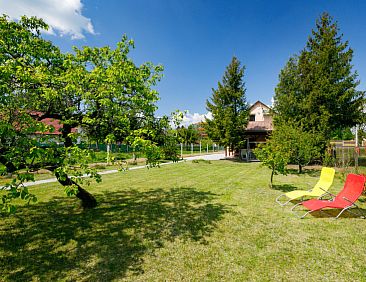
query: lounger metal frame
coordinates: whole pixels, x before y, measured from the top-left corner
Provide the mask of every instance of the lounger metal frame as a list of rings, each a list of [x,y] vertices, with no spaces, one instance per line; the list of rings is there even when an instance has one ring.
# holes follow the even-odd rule
[[[289,198],[287,201],[283,202],[280,200],[283,196],[287,197],[286,194],[288,193],[283,193],[277,197],[275,201],[281,206],[285,206],[286,205],[293,200],[294,200],[299,198]],[[314,191],[315,185],[312,189],[306,190],[301,190],[302,192],[306,192],[310,193]],[[311,196],[313,195],[304,195],[304,196],[300,196],[300,201],[303,201],[305,196]],[[326,190],[319,186],[316,188],[319,188],[324,191],[326,192]],[[333,168],[328,168],[324,167],[322,170],[323,172],[323,169],[328,169],[326,170],[330,171],[328,170]],[[333,178],[334,176],[334,168],[333,170]],[[317,197],[319,195],[318,193]],[[325,194],[321,195],[322,196]],[[333,180],[332,181],[333,183]]]
[[[335,218],[333,219],[338,219],[341,214],[346,211],[347,211],[354,215],[362,217],[364,219],[366,219],[366,216],[362,214],[359,212],[357,213],[350,210],[350,208],[354,207],[358,209],[360,209],[355,202],[353,202],[347,198],[345,197],[341,197],[345,200],[350,203],[350,205],[343,208],[336,217],[333,217],[327,213],[322,209],[316,210],[311,210],[307,211],[304,215],[300,216],[296,213],[295,209],[302,204],[302,202],[298,203],[291,208],[291,211],[295,213],[294,214],[300,218],[305,218],[305,216],[312,212],[317,211],[319,211],[325,214],[330,217]],[[318,198],[319,200],[328,195],[332,198],[327,201],[333,201],[336,196],[336,195],[324,190],[325,189],[319,188],[321,189],[326,193],[324,194]],[[328,207],[323,207],[326,208]]]

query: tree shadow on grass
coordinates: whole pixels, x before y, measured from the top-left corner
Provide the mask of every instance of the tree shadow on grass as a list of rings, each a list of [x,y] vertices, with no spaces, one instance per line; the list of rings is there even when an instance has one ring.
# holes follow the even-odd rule
[[[309,214],[312,216],[316,218],[334,218],[340,213],[341,209],[326,209],[322,211],[315,211]],[[351,210],[352,213],[351,213],[347,211],[344,211],[339,218],[358,218],[362,219],[361,215],[366,216],[366,209],[362,208],[354,208],[352,209]]]
[[[164,242],[178,240],[194,241],[205,244],[205,239],[215,228],[216,224],[227,211],[224,206],[215,202],[216,195],[209,192],[201,192],[193,188],[182,188],[162,189],[158,188],[144,192],[134,190],[115,192],[105,192],[96,196],[100,204],[97,208],[83,212],[75,206],[76,200],[72,198],[54,198],[50,201],[32,206],[20,208],[16,217],[7,217],[0,226],[0,263],[1,270],[3,279],[10,281],[29,281],[33,279],[44,281],[110,281],[116,278],[126,277],[126,271],[131,271],[135,276],[143,272],[142,262],[144,254],[153,254],[156,249],[164,246]]]
[[[358,199],[359,202],[366,203],[366,197],[362,197]]]
[[[290,184],[283,184],[279,185],[277,184],[272,186],[272,189],[281,191],[285,193],[288,192],[293,191],[298,189],[299,188]]]
[[[253,163],[257,163],[261,162],[258,160],[245,160],[238,157],[229,157],[222,159],[224,160],[236,163],[246,163],[248,164]]]
[[[313,177],[320,177],[321,170],[315,169],[310,169],[304,168],[301,174],[299,174],[298,169],[288,168],[290,169],[287,169],[288,174],[299,175],[307,175]]]

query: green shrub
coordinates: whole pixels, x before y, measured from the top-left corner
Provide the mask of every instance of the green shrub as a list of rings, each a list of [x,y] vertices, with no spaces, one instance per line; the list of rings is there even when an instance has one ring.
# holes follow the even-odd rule
[[[172,160],[173,162],[177,162],[180,158],[179,151],[176,145],[176,138],[172,136],[167,136],[165,140],[165,142],[164,146],[161,147],[162,157],[167,160]]]
[[[204,163],[211,164],[211,161],[209,160],[199,159],[195,159],[197,160],[192,160],[192,163]]]

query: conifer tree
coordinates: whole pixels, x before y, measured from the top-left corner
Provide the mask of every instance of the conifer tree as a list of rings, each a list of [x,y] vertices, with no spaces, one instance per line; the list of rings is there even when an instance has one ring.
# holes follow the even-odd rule
[[[348,41],[343,42],[337,24],[328,13],[323,13],[316,23],[316,29],[312,31],[305,48],[299,55],[292,57],[281,72],[279,78],[279,82],[275,91],[275,103],[274,110],[276,115],[274,124],[298,122],[308,131],[315,131],[321,136],[323,141],[328,140],[336,130],[352,127],[362,121],[364,115],[362,111],[364,100],[364,92],[355,89],[359,84],[357,72],[353,71],[351,63],[354,51],[349,47]]]
[[[212,90],[213,92],[211,99],[206,101],[207,110],[211,112],[213,117],[212,119],[206,119],[206,130],[210,138],[233,150],[237,149],[243,141],[243,134],[249,118],[248,105],[245,94],[246,90],[243,79],[245,68],[236,57],[233,57],[231,63],[227,67],[223,77],[222,82],[218,82],[218,88]]]

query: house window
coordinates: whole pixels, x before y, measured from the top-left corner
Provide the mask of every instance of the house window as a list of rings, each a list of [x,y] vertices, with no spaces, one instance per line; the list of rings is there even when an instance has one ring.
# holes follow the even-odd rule
[[[249,117],[249,121],[255,121],[255,115],[250,115]]]

